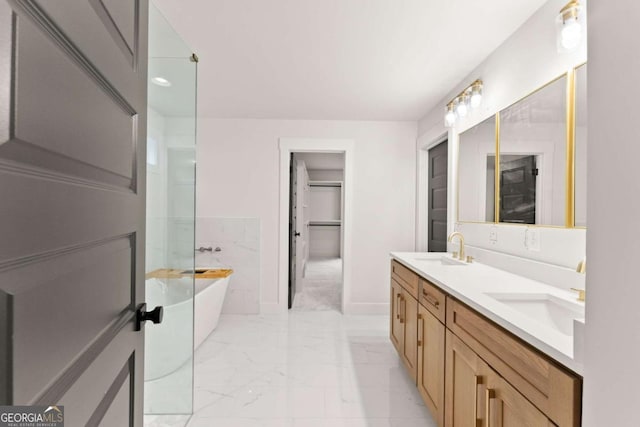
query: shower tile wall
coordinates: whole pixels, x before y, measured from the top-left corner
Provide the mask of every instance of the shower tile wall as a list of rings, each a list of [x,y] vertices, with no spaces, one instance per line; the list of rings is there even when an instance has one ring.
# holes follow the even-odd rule
[[[222,312],[226,314],[259,314],[260,288],[260,220],[256,218],[232,218],[198,217],[196,224],[196,248],[203,247],[221,247],[221,252],[196,252],[195,267],[207,267],[222,264],[234,270],[225,299]]]

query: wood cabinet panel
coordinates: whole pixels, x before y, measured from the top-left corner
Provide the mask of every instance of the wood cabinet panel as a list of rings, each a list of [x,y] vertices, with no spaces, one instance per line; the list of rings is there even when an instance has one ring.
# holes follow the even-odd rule
[[[483,406],[480,401],[484,391],[483,378],[488,372],[483,371],[484,365],[478,355],[447,329],[446,334],[446,367],[445,396],[445,427],[477,427],[486,426]]]
[[[403,338],[404,342],[402,357],[404,364],[415,384],[417,377],[417,371],[418,349],[417,345],[418,337],[417,333],[418,313],[418,302],[408,291],[402,290],[401,319],[403,320],[404,334]]]
[[[425,403],[436,420],[438,426],[444,426],[444,420],[445,344],[445,326],[423,306],[418,304],[418,360],[417,387]]]
[[[400,355],[403,351],[403,326],[401,322],[400,313],[402,291],[402,287],[393,279],[391,281],[391,287],[390,294],[391,300],[390,307],[391,305],[390,316],[390,338],[394,346]]]
[[[439,320],[440,322],[445,323],[446,319],[446,294],[433,284],[426,280],[421,278],[419,281],[419,302]]]
[[[406,267],[394,260],[392,260],[391,267],[392,277],[406,289],[410,294],[413,298],[418,299],[419,284],[419,276],[415,273]]]
[[[484,401],[486,418],[488,422],[487,427],[551,427],[555,425],[539,410],[514,388],[494,371],[490,370],[486,379],[486,383]]]

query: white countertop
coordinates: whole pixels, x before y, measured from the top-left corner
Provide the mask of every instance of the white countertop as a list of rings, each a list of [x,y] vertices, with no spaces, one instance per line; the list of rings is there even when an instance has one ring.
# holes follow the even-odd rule
[[[538,321],[491,297],[485,293],[545,293],[567,301],[575,302],[576,298],[575,294],[528,278],[507,272],[475,261],[465,266],[452,267],[424,259],[437,260],[451,254],[430,253],[392,252],[391,257],[438,286],[444,291],[477,311],[566,367],[582,376],[583,365],[574,359],[574,335],[566,335],[554,328]]]

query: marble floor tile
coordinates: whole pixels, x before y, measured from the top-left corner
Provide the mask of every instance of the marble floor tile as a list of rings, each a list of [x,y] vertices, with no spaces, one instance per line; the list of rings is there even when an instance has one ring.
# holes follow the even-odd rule
[[[144,427],[185,427],[191,416],[189,415],[144,415]]]
[[[306,264],[305,275],[298,287],[300,291],[296,293],[292,309],[294,311],[331,310],[336,311],[340,311],[342,295],[342,259],[338,258],[321,258],[319,259],[309,259]]]
[[[436,427],[390,341],[387,316],[345,316],[335,311],[290,311],[288,315],[222,315],[218,327],[195,353],[194,412],[188,427],[403,427]]]

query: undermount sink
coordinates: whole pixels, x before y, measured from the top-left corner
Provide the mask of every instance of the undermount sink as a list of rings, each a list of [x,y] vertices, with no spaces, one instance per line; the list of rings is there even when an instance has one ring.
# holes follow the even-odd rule
[[[424,262],[428,262],[439,263],[446,266],[465,266],[469,265],[465,262],[451,257],[447,255],[444,255],[437,257],[419,256],[414,258],[415,261]]]
[[[486,295],[502,303],[532,319],[551,327],[565,335],[573,336],[573,323],[574,319],[584,318],[584,305],[563,299],[547,293],[486,293]]]

